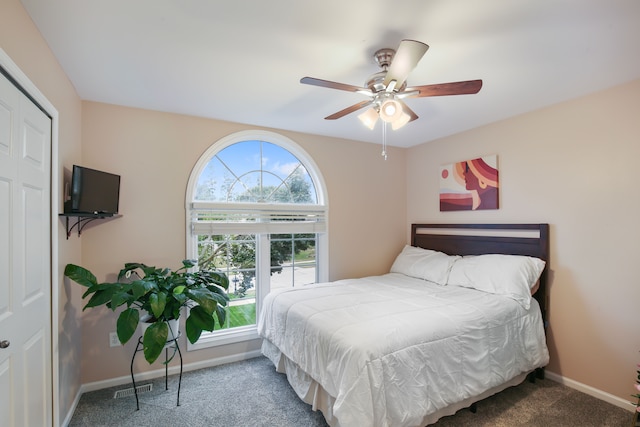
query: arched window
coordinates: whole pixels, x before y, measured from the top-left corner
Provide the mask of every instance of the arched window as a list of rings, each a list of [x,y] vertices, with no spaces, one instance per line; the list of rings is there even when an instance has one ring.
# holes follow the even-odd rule
[[[189,349],[199,348],[257,338],[256,323],[263,298],[271,289],[296,286],[328,280],[327,243],[327,209],[324,183],[313,161],[297,144],[279,134],[263,131],[245,131],[232,134],[214,143],[200,158],[191,173],[186,195],[187,223],[187,250],[189,258],[198,258],[199,268],[213,268],[224,271],[230,279],[229,293],[231,301],[227,309],[227,320],[225,325],[211,333],[204,333],[195,345],[189,344]]]

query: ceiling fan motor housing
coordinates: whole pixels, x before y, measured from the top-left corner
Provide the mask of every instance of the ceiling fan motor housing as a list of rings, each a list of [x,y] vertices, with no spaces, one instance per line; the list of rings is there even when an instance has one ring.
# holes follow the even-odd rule
[[[368,80],[365,82],[365,86],[374,94],[382,91],[386,91],[386,87],[384,83],[387,71],[380,71],[370,76]],[[400,92],[404,90],[407,86],[406,81],[399,87],[394,88],[393,92]]]
[[[374,58],[377,63],[385,72],[391,63],[395,54],[395,50],[390,48],[385,48],[377,50],[374,54]]]
[[[383,70],[370,76],[368,80],[365,82],[365,86],[374,94],[387,89],[386,85],[384,83],[388,69],[391,64],[396,52],[394,49],[388,48],[378,49],[374,54],[374,60]],[[400,92],[406,88],[406,80],[400,87],[394,88],[394,92]]]

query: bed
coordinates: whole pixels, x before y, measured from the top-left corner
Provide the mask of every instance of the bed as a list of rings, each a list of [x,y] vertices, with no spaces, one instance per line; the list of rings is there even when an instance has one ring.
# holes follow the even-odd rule
[[[262,352],[273,362],[278,372],[283,372],[300,398],[322,412],[331,427],[425,426],[517,383],[535,372],[540,376],[549,359],[544,330],[547,303],[546,288],[549,254],[549,229],[547,224],[412,224],[411,241],[398,256],[388,274],[305,286],[270,293],[265,298],[258,324],[258,332],[263,338]]]

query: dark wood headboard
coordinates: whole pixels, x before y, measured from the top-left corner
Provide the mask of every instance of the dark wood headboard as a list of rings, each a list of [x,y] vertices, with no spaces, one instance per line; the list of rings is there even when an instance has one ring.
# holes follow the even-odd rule
[[[546,322],[547,300],[547,279],[549,268],[549,224],[412,224],[411,235],[411,245],[428,249],[436,250],[451,255],[509,254],[531,256],[539,258],[545,261],[546,265],[540,279],[540,286],[534,296],[539,303],[544,321]]]

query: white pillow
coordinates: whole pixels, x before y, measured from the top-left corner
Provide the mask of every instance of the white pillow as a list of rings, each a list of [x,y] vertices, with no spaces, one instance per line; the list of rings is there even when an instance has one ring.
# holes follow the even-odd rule
[[[531,291],[536,284],[545,266],[545,262],[538,258],[525,256],[489,254],[488,255],[468,256],[463,257],[455,262],[451,270],[447,284],[471,288],[490,293],[505,295],[519,302],[526,309],[530,309]]]
[[[446,285],[450,270],[455,261],[462,257],[456,256],[450,256],[441,252],[406,245],[396,259],[392,266],[390,271],[396,273],[401,273],[408,276],[430,281],[442,285]]]

